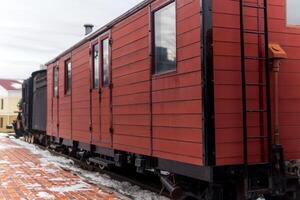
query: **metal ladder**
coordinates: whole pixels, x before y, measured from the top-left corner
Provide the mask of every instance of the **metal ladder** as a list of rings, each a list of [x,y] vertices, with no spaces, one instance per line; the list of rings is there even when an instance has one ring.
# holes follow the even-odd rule
[[[272,143],[271,126],[270,83],[268,45],[269,47],[268,37],[267,0],[258,0],[254,3],[253,1],[240,0],[240,37],[241,59],[242,94],[243,122],[243,143],[244,171],[245,195],[249,197],[249,193],[255,192],[251,187],[249,179],[249,149],[248,145],[250,141],[261,141],[261,149],[263,153],[265,144],[267,142],[267,163],[271,163],[272,159]],[[247,80],[247,70],[249,70],[247,63],[252,62],[258,63],[258,72],[260,77],[259,82],[251,83]],[[249,99],[247,92],[248,88],[254,88],[258,88],[260,102],[258,108],[253,108],[249,109],[249,105],[247,101]],[[245,40],[247,36],[257,36],[258,41],[257,48],[257,57],[247,55],[246,49],[247,45]],[[248,122],[249,118],[248,118],[251,113],[256,113],[260,117],[259,133],[251,133],[248,131],[249,127]],[[256,11],[257,15],[257,30],[247,28],[246,19],[245,21],[247,11]]]

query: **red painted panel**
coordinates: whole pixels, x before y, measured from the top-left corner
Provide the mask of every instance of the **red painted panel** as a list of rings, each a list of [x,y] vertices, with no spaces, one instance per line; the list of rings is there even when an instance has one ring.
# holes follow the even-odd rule
[[[172,153],[176,155],[183,155],[192,157],[196,157],[201,158],[202,152],[201,144],[197,143],[185,142],[180,141],[176,141],[172,140],[170,138],[166,140],[160,139],[154,139],[153,142],[154,147],[152,148],[156,151],[160,151],[163,152]]]
[[[151,45],[149,28],[152,14],[150,10],[156,9],[166,2],[166,0],[156,0],[151,5],[144,8],[113,26],[111,32],[112,46],[111,51],[112,87],[101,87],[101,96],[97,89],[90,92],[91,84],[91,66],[90,49],[91,41],[86,42],[73,50],[70,54],[59,59],[59,98],[56,108],[49,107],[55,104],[55,99],[50,100],[48,109],[53,113],[53,120],[48,124],[49,130],[55,128],[55,119],[59,125],[59,136],[65,138],[87,143],[91,142],[99,146],[115,148],[121,150],[199,165],[202,165],[202,104],[201,71],[200,2],[196,0],[177,0],[177,68],[175,72],[163,75],[151,75]],[[72,84],[73,88],[71,96],[64,95],[64,63],[67,58],[72,58]],[[112,93],[111,98],[110,89]]]
[[[47,102],[48,108],[47,113],[48,111],[47,120],[47,134],[53,136],[58,136],[59,130],[58,123],[59,125],[59,106],[58,97],[54,97],[53,91],[54,69],[55,64],[52,64],[48,66],[47,75],[48,88],[47,86],[48,93]]]
[[[240,59],[239,16],[239,2],[228,0],[213,0],[213,26],[214,48],[215,90],[216,130],[217,165],[240,164],[243,162],[242,147],[242,122],[241,87]],[[300,29],[287,27],[286,25],[285,6],[285,1],[269,0],[269,18],[270,42],[277,42],[287,51],[289,59],[283,61],[281,66],[279,76],[280,110],[280,129],[281,137],[285,150],[285,158],[290,159],[299,159],[299,149],[297,148],[300,144],[296,133],[300,131],[300,127],[298,125],[300,121],[299,108],[299,100],[300,78],[299,69]],[[251,162],[260,162],[267,152],[262,149],[259,144],[252,144],[249,148],[249,154]],[[256,61],[249,61],[247,65],[247,82],[258,82],[258,69],[259,63]],[[246,54],[252,56],[257,56],[257,39],[253,36],[246,36]],[[245,23],[247,29],[257,29],[256,13],[248,9],[246,12]],[[259,134],[259,115],[251,114],[249,117],[249,132]],[[248,101],[249,106],[254,108],[258,106],[258,90],[252,89],[247,91]]]
[[[72,134],[71,125],[72,127],[71,118],[71,95],[66,95],[65,92],[65,61],[71,57],[69,55],[59,59],[58,63],[59,69],[59,97],[58,102],[59,112],[58,116],[59,120],[59,137],[68,139],[72,139]]]

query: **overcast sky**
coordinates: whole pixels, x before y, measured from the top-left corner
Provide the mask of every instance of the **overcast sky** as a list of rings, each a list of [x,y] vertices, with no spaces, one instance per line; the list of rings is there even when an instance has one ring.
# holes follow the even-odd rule
[[[138,3],[143,0],[50,0],[0,0],[0,78],[10,78],[23,79],[28,77],[32,71],[39,69],[39,65],[45,63],[84,37],[84,33],[83,23],[93,23],[97,29],[117,17]]]
[[[287,13],[288,23],[292,25],[300,25],[300,14],[299,10],[300,6],[300,0],[287,0]]]

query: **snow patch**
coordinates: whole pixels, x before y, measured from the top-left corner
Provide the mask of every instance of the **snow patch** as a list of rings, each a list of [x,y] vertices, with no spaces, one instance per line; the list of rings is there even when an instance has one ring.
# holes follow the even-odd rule
[[[49,200],[55,199],[55,196],[46,192],[38,192],[37,195],[39,198]]]
[[[10,164],[11,169],[12,168],[16,168],[21,167],[23,166],[20,164]]]
[[[9,164],[11,163],[6,160],[0,160],[0,164]]]
[[[25,161],[24,164],[30,167],[31,167],[31,169],[35,167],[36,167],[35,163],[29,161]]]
[[[53,178],[49,179],[49,181],[56,182],[61,182],[65,181],[65,179],[61,177],[56,177],[58,178]]]
[[[0,133],[0,138],[6,138],[10,136],[6,133]]]
[[[87,184],[82,181],[81,181],[76,184],[64,186],[54,186],[49,188],[49,190],[53,192],[57,192],[61,194],[66,193],[64,192],[69,192],[84,191],[91,190],[90,187],[91,186]]]
[[[42,186],[40,184],[36,183],[32,184],[26,184],[25,187],[30,190],[33,189],[41,188]]]
[[[58,169],[50,168],[44,168],[43,170],[48,173],[53,174],[59,171]]]
[[[121,194],[128,196],[136,200],[168,200],[169,198],[164,197],[160,195],[150,191],[141,189],[140,187],[127,182],[122,182],[112,179],[107,175],[89,171],[80,168],[74,165],[74,162],[70,159],[63,157],[56,156],[52,155],[49,151],[43,150],[36,146],[17,139],[10,139],[18,144],[29,150],[34,154],[39,155],[41,164],[42,167],[53,166],[63,169],[71,171],[83,179],[87,181],[96,185],[103,186],[110,188],[116,191]],[[82,190],[86,189],[83,184],[79,184],[71,185],[71,182],[70,185],[65,187],[52,187],[50,191],[58,192],[62,191],[67,192],[70,190]]]
[[[1,186],[5,187],[8,186],[9,183],[7,182],[1,182]]]
[[[10,144],[2,143],[1,142],[0,149],[1,150],[3,150],[15,148],[22,148],[19,146]]]

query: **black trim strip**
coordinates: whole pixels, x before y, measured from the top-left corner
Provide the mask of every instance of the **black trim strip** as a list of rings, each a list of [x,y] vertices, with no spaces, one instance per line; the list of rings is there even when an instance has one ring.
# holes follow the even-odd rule
[[[213,53],[213,39],[212,16],[212,0],[202,0],[202,50],[202,58],[201,56],[202,62],[202,93],[203,99],[202,103],[203,109],[203,158],[205,165],[212,166],[216,164],[215,145],[215,122],[214,113],[215,115],[214,106],[214,76]]]
[[[164,170],[177,174],[192,178],[199,180],[207,181],[208,182],[212,182],[213,180],[213,167],[203,166],[199,166],[185,163],[181,162],[164,159],[158,158],[158,169]]]

